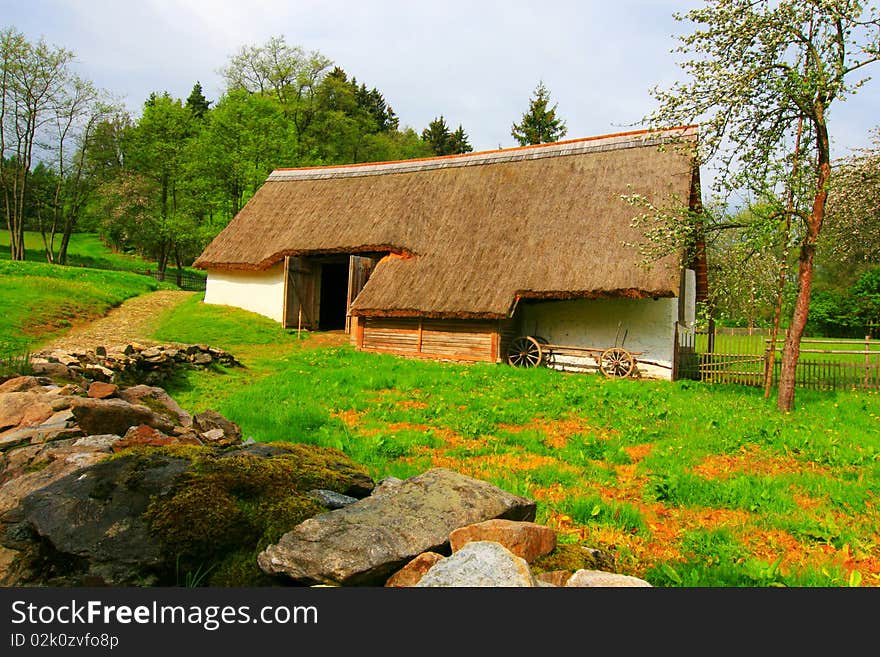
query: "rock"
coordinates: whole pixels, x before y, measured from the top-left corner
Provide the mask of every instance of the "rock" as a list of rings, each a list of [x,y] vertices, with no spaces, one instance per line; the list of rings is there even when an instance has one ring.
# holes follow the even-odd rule
[[[78,366],[81,364],[78,358],[65,352],[56,350],[48,354],[48,358],[49,362],[59,363],[67,367]]]
[[[18,542],[6,543],[6,547],[33,550],[33,545],[42,545],[49,549],[49,557],[62,560],[56,568],[66,561],[71,569],[78,570],[74,585],[84,581],[96,581],[111,585],[148,585],[155,580],[155,571],[162,563],[162,554],[157,538],[153,536],[141,517],[152,499],[167,492],[175,480],[187,467],[187,461],[160,455],[148,457],[123,457],[102,461],[82,472],[73,472],[24,497],[14,515],[19,517]],[[46,575],[36,572],[30,575],[39,582]],[[38,565],[43,557],[32,555]],[[27,539],[31,533],[36,539]]]
[[[70,369],[66,366],[60,363],[37,359],[31,359],[31,369],[35,375],[39,375],[48,376],[57,379],[67,380],[71,379],[73,375]]]
[[[404,480],[394,477],[387,477],[378,483],[371,493],[372,496],[378,496],[386,494],[393,493]]]
[[[200,352],[193,355],[192,358],[192,363],[198,366],[205,366],[210,365],[213,361],[213,357],[208,353]]]
[[[488,541],[474,541],[467,544],[449,557],[438,562],[421,578],[415,587],[537,587],[538,585],[531,572],[528,563],[523,559],[515,555],[499,543]]]
[[[152,427],[145,425],[138,425],[127,430],[121,440],[114,442],[112,448],[114,452],[119,452],[127,448],[134,446],[149,446],[156,447],[176,444],[178,441],[176,437],[172,437]]]
[[[88,397],[98,399],[104,399],[112,397],[116,395],[118,391],[118,386],[114,384],[98,381],[94,381],[89,385],[87,393]]]
[[[111,434],[124,435],[130,427],[144,424],[169,434],[173,430],[174,424],[167,416],[157,414],[146,406],[130,403],[122,399],[105,399],[73,398],[71,407],[77,422],[85,434]]]
[[[370,496],[343,508],[318,515],[301,523],[258,556],[258,563],[264,572],[307,584],[367,585],[384,583],[390,575],[416,556],[427,551],[448,552],[448,535],[456,528],[495,518],[531,521],[535,518],[536,505],[534,501],[511,494],[491,484],[442,468],[436,468],[401,482],[393,495]]]
[[[39,459],[41,452],[36,452],[22,464],[16,464],[15,469],[8,468],[3,477],[9,477],[0,487],[0,516],[14,508],[28,495],[40,490],[80,469],[101,461],[107,457],[107,453],[86,447],[81,451],[73,452],[61,457]],[[35,469],[34,463],[38,464]]]
[[[565,583],[564,587],[651,587],[651,584],[642,579],[630,576],[608,572],[595,570],[586,570],[582,569],[575,572]]]
[[[138,404],[146,406],[155,412],[165,416],[172,422],[181,426],[188,427],[192,426],[193,422],[192,416],[178,405],[176,401],[161,387],[151,386],[141,384],[122,389],[119,393],[119,397],[132,404]]]
[[[95,364],[88,364],[83,367],[84,375],[95,381],[109,382],[114,379],[114,371],[101,365]]]
[[[77,447],[88,448],[97,451],[103,451],[110,452],[113,445],[121,439],[120,436],[112,434],[104,434],[102,435],[93,435],[77,439],[73,444]]]
[[[530,522],[519,522],[503,519],[494,519],[453,530],[449,537],[451,549],[453,553],[457,551],[467,543],[473,541],[493,541],[501,544],[513,553],[531,563],[537,558],[553,551],[557,544],[557,536],[554,530],[545,526]]]
[[[44,393],[32,390],[21,392],[11,392],[0,394],[0,432],[22,426],[31,426],[39,424],[52,415],[54,411],[51,405],[44,400]]]
[[[358,501],[357,498],[341,494],[334,491],[323,489],[313,489],[307,493],[319,502],[323,506],[329,509],[339,509]]]
[[[535,578],[539,584],[545,584],[549,586],[563,587],[572,575],[572,571],[564,570],[558,570],[535,574]]]
[[[0,393],[23,392],[41,386],[39,380],[34,376],[19,376],[8,380],[1,384],[0,385]]]
[[[435,552],[426,552],[419,555],[412,560],[388,579],[385,584],[386,587],[414,587],[430,569],[438,562],[445,558],[444,556]]]
[[[192,421],[192,426],[203,435],[207,432],[217,429],[221,430],[225,440],[232,444],[240,443],[242,434],[239,426],[235,423],[227,419],[215,411],[209,410],[196,414]],[[217,442],[218,438],[213,441]]]

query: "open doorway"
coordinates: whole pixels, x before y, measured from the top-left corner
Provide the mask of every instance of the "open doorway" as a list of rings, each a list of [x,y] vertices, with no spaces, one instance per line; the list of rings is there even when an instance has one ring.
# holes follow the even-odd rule
[[[342,263],[326,262],[321,264],[320,298],[319,307],[319,319],[318,326],[319,330],[337,330],[344,329],[346,325],[348,287],[349,283],[349,263],[347,259]]]

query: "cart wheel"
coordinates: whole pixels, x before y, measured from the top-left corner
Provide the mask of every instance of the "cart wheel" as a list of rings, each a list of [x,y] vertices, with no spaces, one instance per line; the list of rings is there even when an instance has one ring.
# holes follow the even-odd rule
[[[555,354],[547,339],[540,336],[533,336],[536,341],[541,345],[541,365],[552,369],[555,364]]]
[[[513,340],[508,351],[508,363],[513,366],[518,367],[536,367],[541,364],[543,357],[543,350],[540,343],[534,338],[530,336],[520,336]]]
[[[602,352],[599,362],[599,369],[606,377],[627,377],[632,373],[635,367],[635,361],[631,354],[626,349],[619,347],[611,347]]]

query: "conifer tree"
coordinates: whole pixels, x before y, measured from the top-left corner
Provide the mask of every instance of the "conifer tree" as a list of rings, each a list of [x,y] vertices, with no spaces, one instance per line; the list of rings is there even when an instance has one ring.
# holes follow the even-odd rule
[[[514,123],[511,134],[521,146],[544,143],[555,142],[565,136],[567,129],[564,121],[556,116],[557,103],[548,109],[550,102],[550,94],[541,80],[534,92],[529,104],[529,110],[523,114],[520,124]]]

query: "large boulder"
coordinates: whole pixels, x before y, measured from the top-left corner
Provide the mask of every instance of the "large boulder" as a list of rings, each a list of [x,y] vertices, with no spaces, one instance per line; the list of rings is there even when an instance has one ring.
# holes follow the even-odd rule
[[[155,412],[166,417],[176,425],[187,427],[192,426],[192,418],[190,414],[179,406],[175,400],[161,387],[141,384],[125,388],[119,391],[119,396],[131,404],[140,404],[148,407]]]
[[[223,449],[199,445],[174,444],[161,447],[132,447],[107,459],[123,441],[116,435],[86,437],[50,447],[29,446],[4,455],[5,469],[12,477],[0,487],[0,499],[6,512],[0,516],[0,586],[82,586],[183,586],[201,581],[216,586],[256,586],[274,583],[256,564],[258,549],[279,539],[286,530],[327,509],[308,494],[315,486],[345,494],[373,487],[367,473],[338,450],[284,443]],[[14,566],[3,567],[4,550],[17,552]],[[61,468],[77,468],[65,475]]]
[[[390,575],[418,555],[428,551],[449,554],[449,534],[457,528],[496,518],[530,521],[535,519],[536,505],[534,501],[514,495],[486,482],[443,468],[436,468],[401,482],[389,493],[365,498],[353,504],[306,520],[284,535],[278,543],[270,546],[259,555],[258,563],[265,572],[301,584],[358,585],[382,585]]]
[[[27,555],[29,572],[19,575],[26,581],[57,577],[60,583],[69,585],[106,584],[119,586],[157,583],[157,571],[162,564],[162,552],[159,538],[151,532],[142,517],[154,496],[162,496],[170,491],[177,477],[187,469],[188,462],[184,459],[155,455],[150,457],[124,457],[104,461],[68,475],[24,497],[19,506],[6,514],[3,520],[14,525],[7,532],[6,547],[23,550]]]
[[[175,427],[175,423],[168,415],[157,413],[146,405],[130,403],[123,399],[103,399],[81,398],[72,398],[71,409],[78,425],[86,435],[105,434],[124,435],[131,426],[146,425],[167,433],[171,433]]]

